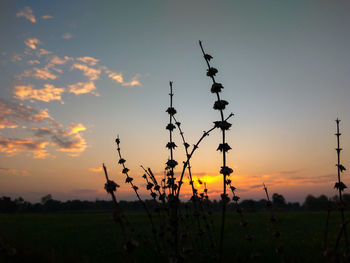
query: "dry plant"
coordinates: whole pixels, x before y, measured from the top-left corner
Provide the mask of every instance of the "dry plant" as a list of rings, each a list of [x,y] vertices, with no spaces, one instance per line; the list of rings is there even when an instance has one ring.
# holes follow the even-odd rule
[[[169,116],[169,123],[165,126],[169,133],[169,140],[165,147],[169,150],[169,158],[165,163],[164,178],[156,178],[152,170],[141,165],[147,190],[156,205],[153,212],[141,198],[138,188],[130,175],[130,171],[126,166],[126,162],[121,153],[121,141],[118,135],[116,140],[119,163],[122,167],[122,172],[125,176],[125,180],[131,187],[146,213],[150,224],[150,235],[137,235],[135,229],[123,213],[119,207],[115,192],[119,185],[108,178],[107,169],[103,164],[106,178],[105,190],[110,194],[115,205],[114,219],[120,226],[124,241],[124,248],[128,256],[128,261],[133,262],[135,249],[139,246],[146,246],[154,251],[163,261],[174,262],[227,262],[228,258],[224,258],[225,224],[228,204],[232,205],[239,215],[241,224],[245,233],[245,238],[251,245],[251,253],[247,256],[246,261],[256,261],[260,254],[256,250],[253,236],[249,233],[248,224],[239,202],[240,197],[235,194],[236,189],[232,184],[230,177],[234,170],[228,166],[227,153],[231,148],[227,141],[227,133],[232,125],[227,121],[235,114],[231,113],[226,117],[224,111],[229,103],[221,97],[223,85],[216,80],[217,69],[211,66],[212,56],[205,52],[201,41],[198,42],[207,67],[206,75],[211,79],[211,93],[215,95],[216,100],[212,108],[219,112],[219,121],[213,121],[214,125],[203,133],[192,147],[185,138],[181,124],[175,116],[177,112],[173,105],[173,82],[169,81],[170,91],[170,104],[166,111]],[[218,237],[215,233],[213,214],[211,210],[206,182],[198,180],[199,185],[204,185],[203,192],[196,188],[192,174],[191,159],[201,143],[217,128],[220,132],[221,141],[217,149],[222,155],[221,166],[218,172],[222,175],[221,214]],[[341,238],[343,235],[345,244],[344,253],[346,259],[349,255],[346,227],[347,222],[344,215],[344,202],[341,194],[346,187],[341,181],[341,173],[346,169],[340,162],[340,141],[339,122],[337,118],[337,157],[338,181],[335,185],[339,196],[339,209],[342,222],[334,249],[329,246],[328,238],[329,210],[325,230],[325,250],[324,254],[329,261],[336,262],[339,258],[338,251]],[[270,214],[269,222],[277,258],[282,262],[286,262],[285,252],[282,246],[276,218],[272,210],[272,205],[267,188],[263,183],[266,199],[266,207]],[[177,146],[174,140],[174,129],[179,132],[184,148],[185,157],[177,177],[175,171],[179,164],[174,158],[174,152]],[[186,171],[187,171],[192,194],[190,202],[183,205],[180,201],[180,195]],[[227,190],[231,189],[231,195]]]
[[[349,243],[347,231],[347,224],[348,222],[345,218],[345,214],[344,212],[345,208],[345,204],[343,198],[343,192],[347,187],[341,180],[341,175],[346,169],[342,163],[340,158],[342,149],[340,146],[340,136],[342,135],[340,132],[340,121],[337,117],[336,122],[336,133],[335,135],[337,139],[337,148],[335,149],[337,153],[337,165],[336,163],[337,171],[337,181],[334,186],[334,187],[338,192],[337,204],[340,215],[341,223],[339,231],[335,242],[334,247],[331,247],[328,240],[329,223],[330,217],[330,213],[331,209],[328,207],[326,222],[324,238],[324,255],[327,260],[331,262],[349,262],[350,258]],[[339,249],[342,236],[344,239],[344,245],[343,250]]]
[[[201,41],[198,41],[207,66],[206,75],[212,80],[211,91],[216,97],[213,109],[219,111],[220,119],[214,123],[213,127],[204,132],[192,147],[185,139],[181,124],[175,116],[177,112],[173,105],[173,83],[170,81],[170,105],[166,111],[169,115],[169,123],[165,126],[169,133],[169,141],[165,147],[169,149],[170,157],[165,164],[165,176],[159,184],[151,169],[141,166],[144,172],[143,177],[146,181],[146,188],[157,205],[154,213],[158,213],[159,224],[155,224],[152,213],[138,192],[139,188],[133,183],[133,178],[129,174],[129,170],[126,166],[126,161],[122,156],[119,135],[116,140],[119,159],[118,163],[122,166],[122,172],[126,177],[125,183],[129,183],[137,198],[144,208],[150,223],[153,240],[151,242],[155,251],[162,254],[168,258],[170,262],[181,262],[196,255],[196,258],[211,259],[219,262],[223,260],[223,250],[225,227],[226,208],[230,200],[227,190],[227,185],[231,185],[230,175],[234,171],[227,164],[227,153],[231,148],[226,141],[226,134],[232,125],[228,121],[233,115],[232,113],[225,117],[224,110],[229,103],[220,96],[223,88],[222,84],[217,82],[215,78],[218,70],[210,65],[212,57],[204,51]],[[222,208],[219,240],[215,241],[214,222],[210,209],[208,191],[206,184],[201,194],[195,186],[191,170],[191,159],[202,141],[215,129],[219,129],[221,133],[221,141],[217,150],[222,152],[222,165],[219,171],[222,176],[223,191],[221,195]],[[124,238],[125,246],[131,260],[133,251],[139,242],[134,240],[134,229],[126,219],[124,215],[120,210],[114,193],[119,185],[108,179],[107,168],[103,165],[107,182],[105,186],[106,191],[110,194],[115,205],[115,221],[120,224]],[[174,158],[174,151],[177,146],[173,139],[173,133],[176,128],[179,132],[185,152],[185,157],[180,175],[176,179],[175,170],[179,164]],[[180,202],[179,198],[186,170],[187,171],[192,192],[191,205],[186,205],[185,210],[180,209]],[[200,184],[204,183],[199,180]]]

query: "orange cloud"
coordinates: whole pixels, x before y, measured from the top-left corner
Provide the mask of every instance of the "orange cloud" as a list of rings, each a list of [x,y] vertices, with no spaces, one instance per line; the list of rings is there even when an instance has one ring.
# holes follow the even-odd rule
[[[40,64],[40,61],[38,60],[30,60],[26,62],[28,63],[27,64],[31,65]]]
[[[88,77],[90,81],[93,81],[99,79],[99,76],[101,72],[101,70],[97,69],[91,68],[83,64],[74,63],[72,66],[72,69],[78,69],[84,72],[83,73],[83,74]]]
[[[37,49],[37,44],[38,46],[41,42],[36,38],[30,38],[26,40],[24,41],[26,42],[24,42],[26,46],[34,50]]]
[[[48,55],[52,53],[53,52],[44,49],[40,49],[37,53],[36,51],[36,56],[39,57],[43,56],[44,55]]]
[[[31,174],[26,170],[22,170],[18,169],[8,168],[0,167],[0,174],[4,175],[19,176],[28,176]]]
[[[85,83],[81,82],[79,82],[71,85],[69,85],[70,92],[75,94],[76,95],[91,93],[92,93],[98,96],[98,94],[93,91],[97,89],[96,88],[93,82],[89,82]]]
[[[86,127],[82,124],[80,123],[76,125],[74,124],[72,124],[70,125],[71,131],[69,134],[69,135],[76,134],[82,131],[85,131],[86,129]]]
[[[19,74],[14,77],[18,80],[22,80],[20,79],[27,77],[31,77],[32,75],[32,71],[30,70],[25,70],[20,74]]]
[[[3,124],[3,120],[2,122],[1,120],[2,123],[0,123],[0,129],[6,129],[4,128],[9,129],[14,129],[18,127],[18,125],[14,124],[5,124],[7,123]]]
[[[49,67],[45,67],[43,68],[34,68],[33,71],[32,77],[39,79],[46,80],[50,79],[53,80],[57,78],[57,76],[52,73],[48,68]]]
[[[99,61],[99,60],[92,57],[84,56],[86,57],[81,57],[75,58],[79,61],[90,65],[91,66],[95,66]]]
[[[45,20],[47,19],[51,19],[54,17],[50,15],[43,15],[41,18]]]
[[[103,168],[102,167],[98,167],[96,168],[89,168],[89,171],[94,172],[98,173],[96,172],[102,172],[103,170]]]
[[[30,22],[35,23],[36,23],[36,19],[31,8],[27,6],[28,7],[26,7],[22,10],[19,11],[16,15],[16,17],[23,17],[30,21]]]
[[[137,86],[141,86],[141,84],[138,79],[139,77],[140,76],[135,76],[135,78],[134,76],[130,82],[124,82],[123,81],[122,86],[128,86],[132,87]]]
[[[63,125],[53,119],[49,114],[47,109],[37,110],[31,107],[18,102],[15,100],[8,100],[0,98],[0,129],[22,127],[22,129],[26,129],[34,132],[34,138],[10,138],[0,137],[0,152],[6,153],[9,157],[21,152],[28,152],[33,154],[34,158],[45,158],[52,155],[47,152],[46,146],[50,144],[57,147],[57,151],[64,152],[71,156],[77,156],[87,148],[86,140],[82,137],[82,133],[87,129],[82,123],[74,124],[75,123],[70,124],[68,128],[64,128]],[[40,92],[31,95],[28,97],[44,100],[46,95],[40,94]],[[37,127],[27,128],[26,123],[31,124],[47,124],[50,126],[42,127]],[[51,89],[56,89],[51,85],[47,84],[46,88]]]
[[[112,72],[109,74],[108,73],[108,77],[117,82],[118,83],[122,83],[124,82],[123,77],[123,76],[120,72],[120,74]]]
[[[87,144],[84,138],[82,137],[81,132],[86,130],[85,126],[80,123],[78,124],[71,124],[69,130],[58,127],[35,128],[36,131],[35,136],[38,137],[45,137],[49,136],[52,144],[58,147],[57,151],[67,152],[69,156],[77,156],[87,148]]]
[[[62,65],[66,63],[70,58],[66,56],[65,55],[64,59],[59,58],[58,56],[55,56],[51,58],[50,61],[49,65],[51,66],[56,65]]]
[[[31,119],[35,122],[42,121],[44,119],[51,119],[52,121],[52,118],[49,114],[47,109],[44,109],[40,110],[38,114],[35,114],[33,119]]]
[[[9,156],[12,156],[16,154],[21,152],[25,152],[29,151],[33,154],[34,158],[38,158],[41,159],[46,157],[49,155],[46,150],[45,148],[48,143],[47,141],[34,140],[30,138],[21,139],[13,138],[0,138],[0,152],[6,153],[8,157]]]
[[[34,89],[34,86],[29,84],[30,85],[18,85],[14,87],[14,92],[16,97],[21,100],[34,99],[41,101],[48,102],[55,100],[57,100],[63,103],[61,96],[65,89],[61,88],[57,88],[50,84],[44,84],[44,88],[40,89]]]
[[[105,73],[107,74],[109,78],[122,85],[123,86],[132,86],[130,87],[137,86],[141,86],[141,84],[138,79],[139,77],[139,75],[134,76],[131,81],[127,82],[124,81],[124,78],[122,73],[119,73],[113,72],[106,67],[103,66],[102,69],[104,69]]]
[[[65,39],[71,39],[73,37],[72,34],[68,33],[66,33],[62,35],[62,38]]]
[[[68,152],[70,156],[77,156],[86,149],[87,145],[85,139],[80,135],[82,134],[78,133],[87,129],[81,124],[79,124],[75,126],[71,126],[71,131],[69,132],[63,132],[59,133],[53,137],[53,140],[54,144],[60,147],[57,151]]]
[[[38,123],[46,119],[52,119],[47,110],[48,109],[41,110],[37,110],[29,106],[13,101],[7,100],[0,98],[0,129],[9,128],[15,128],[23,122],[29,122]]]

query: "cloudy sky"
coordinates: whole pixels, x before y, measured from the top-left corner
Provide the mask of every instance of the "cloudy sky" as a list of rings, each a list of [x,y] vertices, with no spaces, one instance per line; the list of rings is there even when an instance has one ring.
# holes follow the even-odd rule
[[[308,193],[335,195],[333,186],[336,179],[335,118],[341,118],[342,142],[342,159],[345,167],[350,166],[350,36],[350,3],[343,1],[166,1],[23,1],[5,0],[0,3],[0,149],[0,195],[21,196],[30,201],[39,201],[41,196],[50,193],[57,199],[109,199],[103,189],[104,179],[100,164],[105,163],[113,180],[122,186],[117,194],[120,199],[135,199],[117,163],[115,136],[119,134],[124,157],[136,183],[142,188],[144,183],[140,166],[151,167],[158,176],[162,175],[169,153],[165,147],[169,137],[165,127],[168,121],[169,80],[174,81],[174,104],[187,141],[193,145],[220,115],[212,109],[215,98],[210,92],[210,80],[206,75],[206,65],[197,42],[202,39],[205,48],[214,58],[211,63],[218,68],[217,80],[224,85],[223,98],[229,102],[226,113],[235,112],[227,139],[232,148],[228,157],[228,164],[235,169],[231,179],[242,198],[264,198],[263,181],[274,192],[282,193],[289,201],[301,201]],[[221,192],[220,153],[216,150],[221,137],[219,131],[214,131],[201,145],[192,162],[194,176],[207,182],[210,194],[214,199]],[[186,156],[176,129],[176,159],[180,164]],[[350,184],[346,171],[343,182]],[[189,187],[184,187],[184,199],[189,191]]]

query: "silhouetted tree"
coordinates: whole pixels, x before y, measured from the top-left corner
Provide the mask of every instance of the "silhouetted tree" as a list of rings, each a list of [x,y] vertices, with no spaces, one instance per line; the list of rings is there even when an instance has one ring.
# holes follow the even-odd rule
[[[246,210],[244,211],[253,212],[260,211],[265,209],[265,205],[266,201],[262,199],[262,200],[257,201],[250,199],[246,200],[241,201],[240,205],[242,209]]]
[[[272,197],[272,201],[274,206],[277,208],[285,208],[286,206],[286,202],[284,197],[282,197],[284,196],[277,193],[274,193]]]
[[[52,199],[52,195],[50,194],[46,195],[41,198],[41,203],[44,204],[48,201]]]
[[[318,196],[320,197],[315,197],[311,195],[308,195],[305,200],[305,201],[303,205],[305,209],[310,210],[326,210],[329,206],[329,202],[328,198],[324,195]]]
[[[2,196],[4,197],[0,198],[0,212],[3,213],[11,213],[16,211],[17,207],[16,202],[11,200],[11,198],[10,197]]]

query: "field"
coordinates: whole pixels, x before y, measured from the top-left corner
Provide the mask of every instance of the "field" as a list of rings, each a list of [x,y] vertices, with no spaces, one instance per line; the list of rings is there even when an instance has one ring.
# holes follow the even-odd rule
[[[13,262],[28,262],[29,258],[33,262],[125,262],[126,255],[121,248],[122,243],[119,226],[113,221],[110,213],[62,213],[58,214],[0,214],[0,236],[6,243],[10,244],[18,250],[18,254]],[[286,262],[324,262],[322,251],[326,212],[281,212],[276,214],[281,235],[281,242],[285,250]],[[280,257],[274,253],[274,241],[269,226],[269,213],[247,213],[246,216],[249,223],[249,231],[254,237],[254,249],[262,255],[258,262],[281,262]],[[225,237],[225,262],[238,258],[240,262],[246,260],[252,249],[251,245],[245,240],[242,228],[239,224],[239,216],[231,211],[227,216],[227,221]],[[147,234],[148,226],[146,215],[142,213],[128,213],[129,218],[139,231]],[[154,257],[154,253],[151,249],[139,248],[136,254],[136,262],[157,262]],[[338,213],[332,212],[330,230],[331,239],[335,240],[340,221]],[[215,219],[217,231],[219,227],[219,214],[215,214]]]

